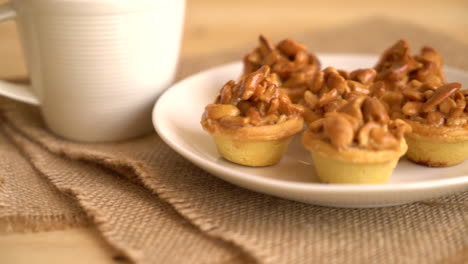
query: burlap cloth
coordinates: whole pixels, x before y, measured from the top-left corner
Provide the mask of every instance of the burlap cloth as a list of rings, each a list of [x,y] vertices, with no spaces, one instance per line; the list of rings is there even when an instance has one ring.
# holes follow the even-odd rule
[[[368,209],[350,209],[328,208],[294,202],[252,192],[227,183],[201,170],[174,152],[155,134],[123,142],[110,144],[77,144],[54,136],[45,128],[37,108],[2,98],[0,102],[0,232],[22,232],[60,229],[73,226],[94,225],[106,241],[134,263],[385,263],[466,263],[468,259],[468,191],[429,202],[421,202],[395,207]],[[414,50],[426,43],[440,50],[449,65],[468,69],[468,47],[442,34],[431,32],[416,26],[379,19],[372,19],[356,24],[319,32],[292,36],[306,43],[315,52],[347,52],[378,53],[401,37],[411,41]],[[220,63],[238,59],[256,44],[254,38],[250,46],[229,53],[200,58],[182,58],[180,73],[181,77]]]

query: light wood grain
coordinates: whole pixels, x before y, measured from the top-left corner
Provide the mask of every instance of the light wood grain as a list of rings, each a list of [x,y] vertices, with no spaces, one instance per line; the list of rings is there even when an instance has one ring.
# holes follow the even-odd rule
[[[18,234],[14,234],[4,235],[0,237],[0,263],[7,264],[29,264],[33,263],[37,264],[88,263],[100,263],[105,264],[118,263],[122,264],[127,262],[113,249],[99,236],[94,228],[73,228],[68,230],[36,233]]]
[[[308,30],[331,28],[340,24],[349,23],[368,17],[382,16],[423,25],[434,30],[444,32],[454,38],[468,44],[468,0],[411,0],[376,1],[372,0],[359,0],[343,1],[333,0],[319,1],[297,0],[280,1],[262,0],[255,1],[245,0],[188,0],[184,36],[181,55],[186,56],[202,55],[232,49],[238,46],[254,43],[259,33],[263,33],[275,38],[284,38]],[[59,231],[28,234],[15,234],[0,236],[0,262],[5,264],[16,263],[115,263],[112,257],[116,254],[96,233],[94,229],[78,228]],[[26,76],[26,72],[23,61],[14,22],[0,23],[0,78]]]

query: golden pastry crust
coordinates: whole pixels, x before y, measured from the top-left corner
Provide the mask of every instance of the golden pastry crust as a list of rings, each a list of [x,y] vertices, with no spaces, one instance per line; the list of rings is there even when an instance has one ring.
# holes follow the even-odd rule
[[[340,184],[383,184],[387,182],[398,162],[398,158],[396,158],[387,162],[377,163],[354,163],[340,160],[330,157],[325,156],[318,152],[311,152],[312,159],[314,160],[315,165],[315,169],[321,182],[323,183]]]
[[[302,136],[302,142],[306,149],[310,151],[314,164],[317,175],[321,182],[326,183],[349,184],[382,184],[387,182],[397,164],[400,157],[404,155],[407,150],[407,145],[404,138],[399,139],[391,148],[383,149],[363,148],[356,144],[353,146],[348,146],[344,148],[337,148],[337,146],[328,140],[308,129]]]
[[[229,135],[233,138],[237,140],[276,140],[285,138],[293,135],[303,130],[303,119],[299,117],[295,119],[290,119],[279,124],[259,126],[246,126],[234,127],[224,126],[220,123],[215,121],[207,120],[203,124],[204,128],[208,131],[213,135]]]
[[[412,133],[409,133],[415,138],[424,138],[428,140],[431,140],[443,142],[454,142],[468,140],[468,124],[460,127],[440,126],[436,127],[420,123],[420,122],[409,120],[405,120],[412,128]]]
[[[288,137],[274,140],[238,140],[228,135],[216,134],[218,135],[213,135],[214,140],[219,153],[226,159],[232,162],[244,165],[256,167],[273,165],[280,161],[292,138]]]
[[[427,138],[414,133],[406,135],[406,139],[409,149],[408,147],[407,157],[414,162],[431,167],[444,167],[459,164],[468,158],[468,138],[458,140],[454,140],[450,138],[446,138],[440,137],[436,139],[432,138]]]

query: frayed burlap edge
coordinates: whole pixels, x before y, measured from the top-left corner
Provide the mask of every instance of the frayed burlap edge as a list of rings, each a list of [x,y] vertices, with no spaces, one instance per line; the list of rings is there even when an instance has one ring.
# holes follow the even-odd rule
[[[11,122],[5,120],[4,125],[23,138],[22,140],[28,140],[40,146],[51,153],[60,155],[70,159],[80,161],[110,169],[116,173],[133,181],[137,180],[141,184],[146,188],[150,190],[163,200],[173,206],[176,210],[183,218],[187,219],[205,234],[210,237],[232,245],[244,255],[244,259],[248,259],[250,263],[268,262],[269,254],[261,248],[257,247],[255,241],[247,241],[243,237],[243,244],[238,243],[237,236],[229,231],[221,228],[203,217],[203,215],[197,213],[195,208],[189,203],[183,199],[177,197],[177,193],[160,182],[155,184],[147,179],[153,178],[149,170],[142,162],[134,160],[128,160],[105,157],[105,153],[91,153],[76,151],[72,149],[54,148],[56,142],[43,142],[30,138]],[[114,246],[118,250],[129,253],[126,257],[134,260],[138,260],[138,254],[133,254],[106,239],[106,241]],[[98,229],[104,230],[106,228],[103,221],[100,221],[99,218],[93,217],[92,221],[96,223]],[[20,147],[22,143],[12,138],[8,134],[7,138],[22,151]],[[34,164],[30,164],[36,169]],[[71,195],[76,197],[76,194]]]
[[[239,259],[251,263],[259,263],[267,260],[268,253],[260,254],[255,254],[255,250],[262,251],[262,249],[256,247],[254,242],[248,243],[246,247],[236,242],[235,235],[226,230],[221,229],[208,221],[204,221],[203,216],[194,212],[197,210],[188,203],[180,198],[176,198],[176,192],[169,190],[165,185],[161,183],[154,185],[148,183],[147,179],[151,177],[149,171],[141,162],[133,160],[128,161],[106,157],[98,156],[95,152],[92,156],[86,153],[74,152],[69,153],[64,149],[57,150],[49,147],[42,142],[37,141],[28,137],[19,129],[9,121],[5,121],[3,125],[6,130],[6,134],[9,140],[22,152],[22,147],[23,141],[29,141],[43,148],[47,151],[53,154],[57,154],[70,159],[84,162],[108,169],[118,174],[131,180],[140,179],[139,183],[175,208],[176,212],[200,230],[202,234],[233,246],[239,254],[226,259],[226,263],[238,263]],[[90,222],[94,223],[97,229],[104,232],[113,228],[107,226],[107,222],[99,217],[99,212],[94,211],[86,205],[86,199],[79,198],[77,194],[69,190],[61,190],[78,199],[85,210],[92,213],[88,214]],[[115,243],[102,236],[105,241],[111,245],[118,251],[127,258],[132,260],[138,262],[141,256],[139,252]],[[13,133],[20,136],[22,139],[14,139],[8,133]],[[37,170],[36,166],[28,158],[28,162]],[[123,170],[127,173],[122,175]]]

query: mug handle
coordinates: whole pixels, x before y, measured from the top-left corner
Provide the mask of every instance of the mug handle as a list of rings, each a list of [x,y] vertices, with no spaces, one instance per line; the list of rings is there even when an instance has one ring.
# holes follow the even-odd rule
[[[15,84],[0,80],[0,95],[8,97],[12,99],[24,102],[30,104],[35,105],[39,105],[40,103],[37,97],[33,93],[30,86],[26,85],[19,84]],[[4,20],[14,19],[16,16],[16,12],[13,8],[10,3],[0,5],[0,21],[6,21]]]

